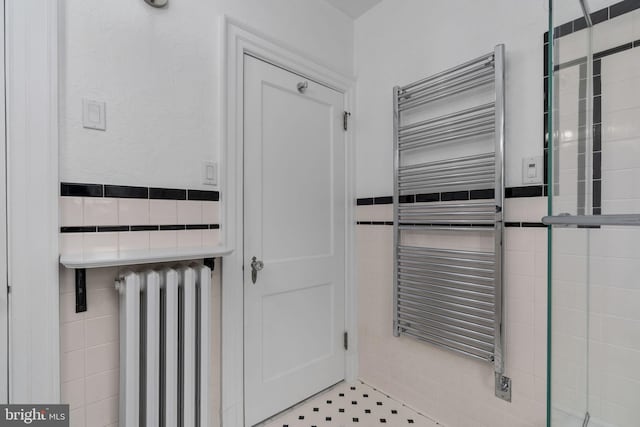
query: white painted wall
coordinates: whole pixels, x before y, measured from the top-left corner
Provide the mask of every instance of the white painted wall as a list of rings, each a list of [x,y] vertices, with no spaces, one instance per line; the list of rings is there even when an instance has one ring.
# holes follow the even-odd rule
[[[207,189],[201,183],[201,160],[219,161],[220,132],[219,113],[219,63],[223,57],[220,47],[219,16],[225,14],[292,47],[346,75],[352,75],[353,53],[353,22],[349,17],[321,0],[273,0],[268,2],[257,0],[171,0],[168,9],[153,9],[141,0],[111,0],[107,1],[61,0],[63,6],[61,48],[61,120],[60,175],[62,181],[107,183]],[[82,98],[107,101],[107,132],[95,131],[82,128]]]
[[[522,157],[541,156],[543,151],[542,131],[543,127],[543,34],[548,28],[547,0],[515,1],[511,0],[427,2],[416,0],[386,0],[358,19],[355,25],[355,66],[358,79],[357,150],[357,196],[364,197],[392,194],[392,86],[406,84],[492,51],[495,44],[506,44],[506,186],[522,186],[521,167]]]

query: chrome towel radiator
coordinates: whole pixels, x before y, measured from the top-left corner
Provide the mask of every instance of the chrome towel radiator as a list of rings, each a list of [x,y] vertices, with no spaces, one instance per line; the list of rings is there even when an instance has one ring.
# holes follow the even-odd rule
[[[510,401],[510,380],[504,376],[503,347],[502,258],[504,179],[503,166],[504,144],[504,45],[497,45],[493,52],[435,75],[394,90],[394,319],[393,334],[408,336],[493,364],[496,376],[496,396]],[[483,248],[463,248],[466,238],[486,240]]]

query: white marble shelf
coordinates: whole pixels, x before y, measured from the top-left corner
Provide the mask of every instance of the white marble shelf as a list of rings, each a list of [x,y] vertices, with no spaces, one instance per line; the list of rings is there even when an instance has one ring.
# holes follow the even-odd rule
[[[60,256],[60,263],[66,267],[72,269],[81,269],[107,267],[181,261],[208,258],[215,258],[225,256],[231,254],[233,250],[223,246],[215,246],[211,247],[185,248],[156,249],[128,251],[119,251],[89,254],[65,254]]]

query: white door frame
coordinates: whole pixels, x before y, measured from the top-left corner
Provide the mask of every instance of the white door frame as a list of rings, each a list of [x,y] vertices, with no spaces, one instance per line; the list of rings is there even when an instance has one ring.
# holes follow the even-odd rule
[[[59,358],[58,217],[58,196],[59,192],[58,157],[58,0],[5,0],[6,89],[7,198],[8,250],[9,318],[9,401],[19,403],[58,403],[60,398]]]
[[[7,272],[7,234],[6,221],[7,217],[6,154],[6,114],[5,91],[6,80],[5,77],[5,61],[3,59],[0,71],[0,81],[2,84],[0,91],[0,131],[2,143],[0,145],[0,242],[5,242],[5,244],[0,243],[0,403],[8,403],[9,386],[8,385],[9,342],[8,331],[8,311],[9,307],[8,303]],[[5,1],[1,0],[0,5],[1,9],[0,14],[0,57],[5,58],[5,16],[4,11]]]
[[[222,191],[221,196],[223,201],[222,224],[224,242],[230,247],[235,249],[231,255],[225,257],[222,270],[222,370],[221,411],[223,427],[244,427],[244,375],[243,370],[244,338],[243,245],[243,178],[244,174],[243,143],[243,80],[244,54],[248,53],[265,61],[328,86],[344,94],[346,111],[354,112],[354,79],[340,74],[310,58],[305,54],[246,26],[224,15],[221,19],[222,67],[220,74],[221,147]],[[347,381],[354,381],[357,377],[357,324],[354,237],[355,174],[354,130],[350,129],[345,135],[346,151],[345,157],[347,210],[346,214],[345,307],[345,320],[350,342],[345,361]]]

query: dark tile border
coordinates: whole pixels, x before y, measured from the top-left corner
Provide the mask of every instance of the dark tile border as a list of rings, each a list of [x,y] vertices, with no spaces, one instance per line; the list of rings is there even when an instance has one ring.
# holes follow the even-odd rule
[[[64,234],[71,233],[83,233],[106,232],[124,232],[147,231],[189,230],[209,230],[220,229],[220,224],[176,224],[174,225],[128,225],[92,226],[60,227],[60,233]]]
[[[145,187],[124,186],[108,185],[104,185],[104,197],[115,198],[132,198],[145,199],[149,198],[149,188]]]
[[[91,184],[69,183],[61,183],[61,196],[91,197],[104,197],[104,186],[99,184]]]
[[[477,190],[436,193],[425,193],[405,195],[400,196],[399,200],[401,204],[414,203],[423,203],[453,201],[480,200],[494,199],[495,189],[482,189]],[[532,197],[543,196],[543,185],[537,185],[535,186],[509,187],[505,188],[505,198]],[[379,197],[359,198],[355,201],[357,206],[363,206],[387,204],[393,204],[393,196]]]
[[[535,185],[531,186],[507,187],[505,190],[505,198],[519,198],[538,197],[542,197],[545,195],[543,189],[544,185]]]
[[[548,125],[548,74],[549,58],[548,54],[549,40],[549,33],[548,31],[543,34],[544,96],[544,129],[543,134],[544,156],[544,184],[548,186]],[[590,14],[592,24],[595,25],[633,11],[640,8],[640,0],[625,0],[596,11]],[[587,28],[586,21],[584,17],[580,17],[555,27],[553,36],[554,40]],[[600,62],[595,60],[599,58],[635,47],[640,46],[640,39],[600,52],[594,54],[593,76],[600,75]],[[574,62],[578,63],[587,58],[580,58],[568,63],[554,66],[554,70],[573,65]],[[601,93],[595,89],[600,87],[598,82],[594,80],[594,95]],[[600,145],[594,140],[594,151],[600,151]],[[594,214],[599,214],[600,208],[596,208],[594,203]],[[600,126],[596,130],[594,124],[594,136],[597,132],[599,136]],[[545,194],[548,192],[545,186]],[[599,123],[599,120],[593,123]]]
[[[640,41],[625,43],[605,50],[593,53],[592,70],[593,95],[591,100],[592,106],[592,130],[593,134],[592,161],[592,215],[601,215],[602,209],[602,84],[602,58],[629,50],[640,46]],[[554,70],[580,65],[579,99],[578,148],[578,204],[577,208],[579,214],[586,214],[584,199],[586,192],[586,153],[584,149],[586,141],[586,118],[583,113],[586,112],[586,84],[586,70],[585,65],[587,57],[554,66]],[[548,139],[548,107],[546,103],[548,95],[548,76],[545,72],[544,85],[545,105],[544,110],[544,121],[545,191],[547,182]],[[623,9],[621,5],[619,10],[625,10],[624,14],[640,7],[640,0],[634,0],[633,5],[627,4]],[[545,55],[545,70],[548,66],[548,55]],[[622,2],[610,7],[618,6],[628,2]],[[545,42],[549,36],[545,33]],[[546,50],[549,43],[545,43]],[[623,14],[619,12],[616,16]],[[554,156],[557,161],[558,156]]]
[[[505,221],[504,226],[510,228],[547,228],[547,225],[546,225],[541,222],[506,222]]]
[[[182,230],[186,230],[186,225],[160,225],[159,227],[160,231],[165,231]]]
[[[187,200],[204,201],[219,201],[219,191],[191,190],[187,190]]]
[[[625,0],[591,13],[590,15],[593,25],[595,25],[628,13],[640,8],[640,0]],[[572,21],[559,25],[554,28],[554,39],[560,38],[586,28],[586,21],[584,17],[580,17]],[[544,37],[545,43],[548,42],[549,38],[548,32],[546,32]]]
[[[94,227],[88,226],[69,226],[67,227],[61,227],[60,230],[61,233],[78,233],[95,232],[97,231],[97,227],[93,226]]]
[[[130,227],[131,226],[98,226],[97,229],[98,232],[122,232],[129,231]]]
[[[219,191],[214,191],[187,189],[180,189],[151,187],[125,186],[105,184],[79,183],[74,183],[60,182],[60,196],[88,197],[125,198],[168,200],[220,201],[220,195]]]

